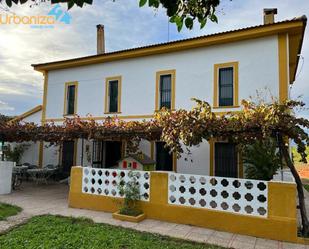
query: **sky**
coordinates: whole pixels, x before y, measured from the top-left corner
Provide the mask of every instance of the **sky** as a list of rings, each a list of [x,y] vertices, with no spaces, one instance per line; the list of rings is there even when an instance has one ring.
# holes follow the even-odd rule
[[[33,70],[30,64],[35,64],[96,54],[96,24],[104,24],[105,28],[106,51],[108,52],[197,36],[262,24],[263,20],[263,8],[278,8],[278,14],[275,21],[285,20],[303,15],[309,16],[309,1],[303,0],[222,0],[217,12],[219,24],[208,22],[204,29],[200,30],[197,24],[193,30],[183,29],[179,34],[174,24],[169,24],[163,9],[155,10],[148,7],[138,8],[138,0],[94,0],[94,4],[81,8],[75,7],[69,11],[72,19],[70,24],[56,24],[52,29],[35,29],[25,25],[0,24],[0,113],[8,115],[18,115],[42,103],[43,83],[43,78],[42,74]],[[297,77],[292,87],[291,94],[292,99],[300,97],[309,107],[309,32],[307,26]],[[12,7],[10,11],[18,15],[45,15],[53,8],[49,3],[42,3],[37,6],[22,5]],[[303,110],[299,115],[309,118],[309,110]],[[6,13],[0,3],[0,13],[3,17]],[[66,11],[66,3],[61,8]]]

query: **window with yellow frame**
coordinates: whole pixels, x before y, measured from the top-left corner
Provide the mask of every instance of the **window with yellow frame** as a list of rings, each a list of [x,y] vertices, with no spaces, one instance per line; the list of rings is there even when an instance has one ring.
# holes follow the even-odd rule
[[[238,94],[239,96],[238,77],[238,70],[239,62],[227,62],[229,63],[217,64],[214,65],[214,85],[213,108],[228,108],[239,107],[239,101]]]
[[[106,114],[113,113],[121,113],[121,93],[122,81],[122,77],[120,76],[113,76],[115,77],[110,77],[106,78],[105,85],[105,107],[104,109]]]
[[[157,111],[163,108],[164,107],[171,110],[175,110],[175,86],[176,74],[176,70],[172,69],[174,70],[170,70],[158,71],[156,74],[156,85],[155,106],[155,110]]]
[[[65,84],[64,103],[64,115],[73,115],[77,113],[77,102],[78,86],[78,82],[68,82],[66,83]]]

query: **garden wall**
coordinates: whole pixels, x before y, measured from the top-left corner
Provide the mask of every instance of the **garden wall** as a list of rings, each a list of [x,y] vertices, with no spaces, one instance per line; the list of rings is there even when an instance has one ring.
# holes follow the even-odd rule
[[[296,186],[294,183],[268,182],[240,179],[179,174],[171,172],[141,172],[140,181],[142,200],[139,205],[148,218],[209,228],[224,231],[283,241],[297,242]],[[71,182],[69,198],[69,206],[100,211],[113,212],[118,211],[119,203],[123,200],[116,187],[120,174],[126,177],[127,172],[119,170],[73,167],[71,173]]]

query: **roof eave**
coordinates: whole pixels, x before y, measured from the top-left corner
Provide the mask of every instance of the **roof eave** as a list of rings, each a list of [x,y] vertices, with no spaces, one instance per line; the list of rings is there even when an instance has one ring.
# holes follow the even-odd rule
[[[293,32],[297,29],[305,29],[307,19],[303,17],[294,20],[272,24],[259,26],[237,30],[215,34],[201,37],[161,44],[155,45],[132,49],[119,51],[100,55],[96,55],[73,59],[41,64],[32,64],[34,70],[42,72],[53,70],[94,64],[125,59],[140,57],[157,54],[169,53],[189,49],[209,46],[217,44],[221,44],[260,37],[286,32]]]

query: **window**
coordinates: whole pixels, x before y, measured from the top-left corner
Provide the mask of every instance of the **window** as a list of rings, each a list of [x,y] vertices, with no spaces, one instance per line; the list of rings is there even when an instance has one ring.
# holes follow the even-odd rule
[[[220,64],[216,64],[214,67],[214,107],[238,107],[238,62],[232,62],[230,63]]]
[[[78,83],[76,82],[67,82],[65,86],[65,92],[64,111],[64,115],[72,115],[76,114],[77,102],[77,93]]]
[[[155,104],[156,110],[159,110],[164,107],[168,109],[174,110],[175,108],[175,70],[169,70],[167,71],[163,71],[157,72],[156,78],[156,99]]]
[[[106,79],[106,84],[105,88],[106,92],[105,99],[105,113],[120,113],[121,111],[120,107],[121,101],[121,77],[119,76],[117,77],[111,77]]]
[[[233,106],[233,80],[233,67],[229,67],[227,68],[220,68],[219,71],[219,106]]]

